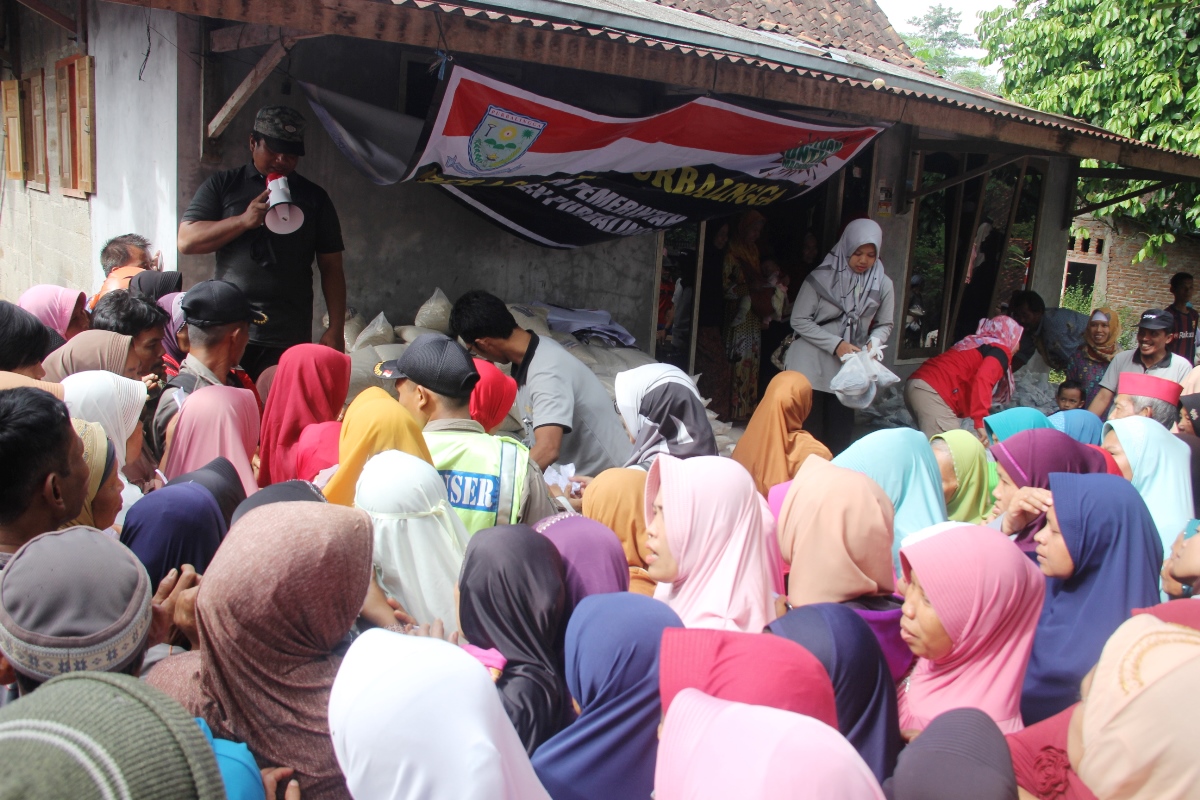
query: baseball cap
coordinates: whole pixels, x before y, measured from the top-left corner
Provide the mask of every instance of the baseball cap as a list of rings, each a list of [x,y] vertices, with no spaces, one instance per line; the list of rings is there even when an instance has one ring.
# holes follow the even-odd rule
[[[1120,374],[1118,381],[1118,394],[1140,397],[1147,397],[1164,401],[1172,405],[1178,405],[1182,391],[1182,387],[1180,383],[1150,375],[1129,372]]]
[[[268,106],[258,109],[252,131],[265,137],[267,145],[273,152],[301,156],[305,154],[303,137],[306,121],[300,112],[288,106]]]
[[[479,375],[467,351],[455,341],[440,333],[422,334],[411,342],[399,358],[377,364],[374,371],[378,377],[391,380],[408,379],[440,395],[461,399],[468,398],[479,379]]]
[[[219,326],[237,322],[248,322],[260,325],[267,321],[266,315],[253,309],[242,291],[234,283],[216,279],[199,282],[185,293],[181,305],[186,323],[202,328]]]
[[[1139,327],[1152,330],[1171,330],[1174,325],[1172,315],[1167,311],[1160,309],[1149,309],[1142,314],[1139,323]]]

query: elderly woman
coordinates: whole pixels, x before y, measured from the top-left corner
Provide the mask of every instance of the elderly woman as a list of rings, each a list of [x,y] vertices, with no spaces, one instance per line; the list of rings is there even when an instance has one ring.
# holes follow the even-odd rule
[[[836,455],[849,445],[854,411],[843,406],[830,389],[830,380],[839,372],[842,357],[861,350],[872,337],[882,344],[891,337],[894,313],[894,289],[879,257],[883,232],[875,221],[860,218],[849,223],[835,247],[806,279],[800,290],[790,319],[797,336],[787,352],[786,368],[803,373],[813,385],[813,409],[805,426]]]

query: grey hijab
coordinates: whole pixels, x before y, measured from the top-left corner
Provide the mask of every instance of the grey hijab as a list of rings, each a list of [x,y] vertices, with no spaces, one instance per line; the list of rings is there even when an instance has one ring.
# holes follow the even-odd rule
[[[878,256],[882,242],[882,230],[875,221],[867,219],[857,219],[849,223],[838,242],[808,279],[821,297],[842,311],[839,334],[843,339],[857,346],[865,345],[875,314],[880,306],[884,269],[881,259],[877,257],[872,267],[864,273],[857,273],[849,267],[849,259],[858,248],[865,244],[874,244]]]

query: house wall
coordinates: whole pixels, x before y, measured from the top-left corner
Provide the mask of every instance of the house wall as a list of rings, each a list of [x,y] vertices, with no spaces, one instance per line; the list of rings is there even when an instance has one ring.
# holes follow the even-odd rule
[[[1109,305],[1139,314],[1147,308],[1163,308],[1174,301],[1168,286],[1171,276],[1180,270],[1200,277],[1200,241],[1193,237],[1181,237],[1163,248],[1168,263],[1164,267],[1152,260],[1134,263],[1137,254],[1146,241],[1145,233],[1134,223],[1127,220],[1112,222],[1085,216],[1073,221],[1077,232],[1071,249],[1066,252],[1066,262],[1095,264],[1097,268],[1093,298],[1104,298]],[[1098,242],[1103,243],[1098,254]],[[1088,249],[1084,252],[1085,239]]]

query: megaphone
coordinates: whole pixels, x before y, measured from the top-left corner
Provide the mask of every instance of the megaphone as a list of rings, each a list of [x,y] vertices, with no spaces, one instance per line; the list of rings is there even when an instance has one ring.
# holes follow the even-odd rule
[[[278,234],[291,234],[301,227],[304,221],[303,210],[292,202],[289,185],[286,176],[274,173],[267,176],[267,187],[270,193],[268,199],[269,209],[265,217],[264,225],[272,232]]]

